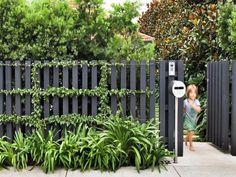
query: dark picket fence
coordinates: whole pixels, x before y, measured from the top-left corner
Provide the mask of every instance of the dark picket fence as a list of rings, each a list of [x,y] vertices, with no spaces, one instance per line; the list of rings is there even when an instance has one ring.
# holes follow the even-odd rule
[[[233,61],[232,64],[228,61],[220,61],[216,62],[212,62],[207,65],[207,89],[207,115],[208,119],[207,130],[207,138],[209,142],[211,142],[221,149],[226,151],[230,150],[231,154],[235,156],[236,154],[236,61]]]
[[[136,60],[129,63],[124,62],[119,65],[113,64],[109,65],[109,69],[107,81],[107,91],[125,89],[133,91],[138,90],[149,90],[149,94],[144,93],[136,94],[128,94],[120,96],[115,94],[115,93],[109,96],[109,105],[113,114],[116,114],[120,105],[122,108],[122,112],[125,117],[131,115],[143,122],[155,116],[155,105],[156,101],[155,94],[157,77],[156,76],[156,65],[155,61],[151,61],[147,64],[144,60],[137,64]],[[0,61],[0,115],[19,115],[17,116],[31,115],[34,110],[33,95],[34,93],[29,90],[33,91],[32,69],[35,64],[41,62],[21,61],[17,61],[13,63],[9,61]],[[51,87],[58,88],[68,88],[69,90],[84,89],[92,90],[99,86],[102,71],[101,70],[101,65],[77,64],[69,66],[54,66],[47,65],[48,61],[44,61],[45,66],[38,68],[38,82],[41,92]],[[86,94],[71,96],[65,95],[67,96],[59,97],[55,92],[55,95],[51,95],[46,99],[41,98],[38,107],[41,108],[40,118],[43,119],[55,115],[60,115],[58,116],[76,113],[75,114],[92,116],[99,114],[99,109],[100,95],[87,96]],[[0,124],[0,136],[6,135],[11,138],[14,134],[14,131],[20,127],[24,132],[29,127],[8,122]],[[21,94],[16,91],[20,89],[24,90],[27,89],[28,93]],[[3,91],[12,91],[15,90],[15,92],[9,93]]]
[[[115,115],[118,111],[125,116],[132,116],[142,123],[156,116],[157,111],[160,111],[159,115],[160,127],[160,135],[163,136],[165,144],[169,150],[174,150],[174,96],[168,92],[168,85],[174,78],[183,81],[184,77],[182,61],[175,61],[176,67],[175,76],[169,76],[168,71],[168,61],[161,61],[157,64],[154,60],[148,62],[142,61],[138,63],[135,61],[116,63],[98,63],[92,64],[88,62],[81,63],[77,62],[71,64],[58,62],[54,63],[47,61],[42,62],[36,61],[0,61],[0,137],[5,135],[12,139],[15,131],[19,129],[24,133],[32,131],[32,126],[24,123],[30,120],[34,128],[34,119],[36,124],[38,120],[46,120],[52,118],[57,120],[64,116],[77,115],[83,119],[87,117],[94,118],[107,108]],[[183,156],[183,121],[182,117],[183,103],[183,99],[179,99],[179,108],[178,112],[179,116],[179,140],[178,155]],[[58,126],[58,122],[54,124],[54,128],[59,130],[63,129],[63,125]],[[104,106],[104,99],[108,101]],[[103,93],[111,93],[104,96]],[[54,123],[50,123],[47,129]],[[106,68],[107,72],[103,79]],[[93,93],[88,94],[91,90]],[[160,110],[156,110],[157,106]],[[38,91],[41,94],[37,95]]]

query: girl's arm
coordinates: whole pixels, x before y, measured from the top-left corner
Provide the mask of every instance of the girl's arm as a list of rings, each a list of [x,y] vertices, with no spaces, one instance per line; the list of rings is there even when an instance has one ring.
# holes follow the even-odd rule
[[[198,113],[201,112],[201,107],[200,106],[195,104],[194,101],[193,102],[191,99],[190,104],[194,110]]]

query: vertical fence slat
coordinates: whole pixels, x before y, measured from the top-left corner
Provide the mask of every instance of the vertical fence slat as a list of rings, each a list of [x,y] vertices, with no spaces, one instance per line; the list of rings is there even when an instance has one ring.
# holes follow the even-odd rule
[[[111,89],[117,89],[117,73],[115,63],[116,62],[112,61],[111,70]],[[111,106],[112,114],[114,114],[115,115],[117,111],[117,95],[112,95],[111,98]]]
[[[179,98],[178,101],[178,156],[183,156],[183,98]],[[183,82],[184,82],[184,65],[182,61],[180,59],[177,63],[177,68],[178,72],[177,74],[178,80],[179,80]]]
[[[12,67],[8,65],[11,65],[11,62],[10,61],[6,61],[7,66],[5,68],[5,76],[6,86],[6,90],[11,90],[12,88],[11,81],[12,83]],[[8,94],[7,96],[6,94],[6,113],[7,115],[11,115],[12,113],[12,95]],[[6,134],[12,141],[13,135],[13,124],[11,123],[7,123],[6,126]]]
[[[46,65],[43,69],[43,76],[44,74],[43,81],[43,88],[45,89],[49,88],[50,85],[49,81],[50,77],[49,79],[50,76],[49,71],[49,67],[47,66]],[[43,112],[44,118],[46,117],[49,117],[50,113],[50,109],[49,98],[45,98],[47,99],[43,101],[44,103],[43,107],[44,109],[44,114]],[[48,61],[45,61],[45,63],[48,63]]]
[[[3,62],[1,60],[0,63],[0,89],[4,89],[4,87],[3,80],[4,82],[3,75],[3,65],[2,67]],[[4,103],[3,94],[0,94],[0,114],[3,114],[3,109]],[[4,134],[4,133],[3,130],[4,132],[3,126],[4,125],[0,123],[0,139]]]
[[[219,97],[218,102],[218,137],[219,135],[218,140],[218,145],[221,149],[222,147],[222,135],[221,137],[222,133],[222,121],[221,123],[222,117],[222,96],[221,98],[222,92],[222,62],[220,62],[222,61],[218,62],[219,66],[219,70],[218,73],[219,71],[218,86],[218,99]]]
[[[130,63],[130,89],[132,90],[136,90],[136,63],[133,59]],[[136,118],[136,96],[132,94],[130,96],[130,108],[131,116],[134,118]]]
[[[53,70],[53,87],[59,87],[59,67],[55,67],[54,65]],[[59,115],[59,97],[57,96],[53,96],[53,114],[55,115]]]
[[[69,86],[69,68],[67,67],[63,67],[63,87],[68,88]],[[63,99],[63,109],[62,111],[64,115],[69,113],[69,98],[68,96],[64,96]]]
[[[164,138],[164,142],[167,143],[167,128],[166,109],[166,90],[167,90],[166,85],[166,66],[167,62],[165,61],[160,61],[159,64],[159,97],[159,103],[160,121],[160,136]]]
[[[213,85],[212,92],[213,92],[212,95],[212,103],[215,103],[215,86],[214,88],[215,83],[215,62],[213,62],[212,65],[212,74],[214,77],[212,77],[212,87]],[[214,112],[215,108],[215,104],[213,104],[212,107],[213,111],[212,112],[212,135],[213,135],[212,139],[212,143],[215,144],[215,110]]]
[[[168,92],[168,88],[166,88],[168,93],[168,148],[170,150],[174,150],[174,130],[175,124],[174,126],[175,120],[174,121],[175,116],[175,99],[173,95],[169,92]],[[172,82],[175,78],[175,76],[169,76],[168,79],[168,83]],[[177,66],[177,62],[174,63],[176,63],[175,65]],[[169,64],[168,66],[168,71],[169,69]]]
[[[15,72],[15,87],[16,89],[20,89],[21,87],[21,63],[20,61],[16,61]],[[21,100],[21,96],[20,94],[16,94],[15,97],[15,113],[18,115],[22,115],[21,109],[22,111]],[[22,127],[18,124],[16,124],[16,130],[18,130]]]
[[[234,156],[236,156],[236,61],[233,61],[232,72],[232,108],[231,125],[231,154]]]
[[[147,94],[144,93],[140,94],[140,113],[141,123],[144,123],[146,119],[146,95]],[[145,90],[146,88],[146,63],[145,61],[141,61],[140,70],[140,88],[141,90]]]
[[[155,98],[155,78],[156,74],[155,73],[156,71],[155,60],[151,60],[149,66],[149,83],[150,91],[154,93],[150,94],[149,101],[149,117],[151,118],[155,118],[155,109],[156,105]]]
[[[83,64],[82,69],[82,87],[83,89],[87,89],[88,87],[88,66],[87,64]],[[83,97],[82,95],[82,113],[83,115],[87,115],[88,113],[88,97],[84,95]]]
[[[92,66],[92,77],[91,75],[92,79],[92,89],[96,88],[98,83],[97,82],[97,73],[98,75],[97,70],[97,65],[93,65],[95,66]],[[92,115],[96,115],[97,113],[97,108],[98,110],[97,104],[98,106],[97,101],[97,96],[93,96],[92,99],[92,106],[91,104],[92,113],[91,111]],[[95,64],[96,64],[95,60],[94,63]]]
[[[229,131],[229,63],[225,61],[223,61],[222,64],[222,95],[221,93],[222,101],[222,119],[221,123],[222,127],[222,149],[224,150],[228,150],[229,148],[229,139],[228,135]]]
[[[127,80],[126,82],[127,76],[127,68],[126,63],[125,61],[121,61],[121,62],[123,65],[120,70],[121,75],[120,80],[121,78],[120,83],[121,90],[122,89],[126,89],[127,87]],[[121,98],[122,112],[124,116],[128,115],[126,113],[126,99],[127,101],[126,95]]]
[[[211,111],[210,104],[210,63],[208,63],[207,66],[207,121],[208,119],[207,124],[207,128],[206,133],[207,135],[206,134],[207,138],[207,141],[210,141],[210,109]]]
[[[74,65],[72,68],[72,87],[76,89],[78,89],[78,65]],[[78,96],[73,96],[72,99],[72,112],[74,113],[78,113]]]
[[[213,101],[213,86],[212,88],[213,84],[213,73],[214,69],[213,64],[212,62],[210,65],[210,95],[209,93],[210,97],[210,132],[209,130],[210,134],[210,139],[212,143],[213,141],[213,103],[212,105]]]
[[[220,66],[218,62],[216,62],[216,86],[215,84],[216,88],[216,100],[215,105],[216,103],[216,110],[215,108],[216,115],[215,120],[216,118],[215,122],[216,130],[215,129],[216,137],[216,144],[219,148],[219,129],[218,125],[219,113],[219,94],[218,96],[219,92],[219,66]]]
[[[25,76],[24,74],[25,82],[25,88],[27,89],[31,89],[31,71],[30,64],[31,66],[31,61],[27,60],[29,61],[25,61]],[[25,115],[30,115],[31,113],[31,96],[30,94],[26,94],[25,97]],[[26,126],[25,129],[27,130],[25,130],[28,134],[31,130],[32,129],[28,126]]]
[[[54,66],[53,69],[53,87],[59,87],[59,67]],[[59,115],[60,111],[59,110],[59,97],[57,96],[53,96],[52,100],[53,104],[52,102],[53,106],[53,115]],[[55,129],[58,133],[56,134],[55,139],[59,139],[60,134],[59,130],[60,126],[57,124],[58,125],[54,125]]]
[[[218,110],[218,104],[217,106],[218,102],[217,93],[218,93],[218,89],[219,88],[215,87],[215,103],[214,101],[215,105],[215,119],[214,121],[215,127],[214,131],[215,130],[214,134],[215,132],[215,144],[216,146],[218,142],[217,138],[218,130],[217,122],[218,114],[217,108]],[[215,63],[215,75],[216,73],[215,85],[217,85],[218,81],[218,65],[216,61]]]

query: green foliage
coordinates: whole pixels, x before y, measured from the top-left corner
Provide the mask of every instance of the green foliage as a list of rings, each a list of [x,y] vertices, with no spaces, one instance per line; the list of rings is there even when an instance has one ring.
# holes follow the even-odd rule
[[[155,44],[153,43],[145,44],[140,37],[136,34],[131,34],[130,36],[126,37],[120,35],[116,35],[112,38],[110,40],[107,45],[106,53],[108,58],[112,58],[113,57],[115,61],[121,61],[125,59],[129,61],[134,59],[138,61],[145,60],[151,60],[149,59],[155,57]]]
[[[46,59],[51,60],[55,59],[64,60],[68,60],[74,56],[76,52],[75,48],[77,44],[74,40],[76,39],[76,32],[72,29],[74,29],[74,19],[76,15],[70,8],[66,2],[55,0],[41,0],[39,1],[32,1],[32,4],[28,6],[27,12],[25,17],[22,21],[22,24],[25,30],[23,31],[24,37],[23,45],[25,45],[25,50],[24,52],[27,56],[27,58],[31,58],[37,60],[44,60]]]
[[[140,168],[144,169],[150,166],[154,169],[155,165],[162,166],[164,158],[168,153],[160,142],[160,138],[158,136],[159,131],[158,130],[158,126],[154,121],[149,123],[143,124],[139,124],[139,122],[127,119],[121,119],[118,117],[114,117],[105,122],[105,130],[103,131],[101,141],[107,141],[108,144],[112,144],[116,147],[120,147],[123,153],[125,151],[125,157],[124,155],[120,157],[120,163],[128,165],[134,163],[138,172]],[[160,154],[159,152],[160,148],[162,152]],[[127,162],[127,156],[129,160]]]
[[[23,31],[24,29],[22,25],[22,20],[25,18],[27,10],[26,5],[24,0],[0,0],[0,56],[1,60],[6,59],[14,59],[12,60],[21,59],[25,55],[24,52],[24,48],[25,46],[20,42],[23,41],[22,37],[24,33]]]
[[[20,130],[15,133],[15,137],[12,145],[12,149],[13,151],[11,155],[12,155],[11,160],[12,158],[12,165],[17,169],[23,169],[27,167],[27,164],[29,156],[30,148],[29,143],[27,138],[24,138],[23,134]]]
[[[59,149],[59,145],[57,141],[54,140],[54,135],[55,133],[51,130],[48,131],[48,134],[45,134],[43,129],[40,130],[35,132],[30,138],[31,146],[30,148],[32,157],[36,164],[41,164],[42,168],[45,173],[52,172],[54,172],[55,168],[58,164]]]
[[[235,27],[236,15],[236,5],[231,1],[227,1],[227,3],[223,4],[220,5],[219,12],[220,10],[218,21],[217,23],[218,27],[217,33],[220,47],[223,49],[227,56],[233,59],[234,59],[236,55],[235,50],[236,38],[235,31],[236,31]]]
[[[215,61],[227,57],[227,53],[219,45],[219,40],[222,44],[226,43],[229,50],[236,51],[229,43],[229,39],[227,30],[230,23],[234,24],[232,20],[230,21],[228,9],[232,9],[229,5],[225,4],[225,9],[221,8],[224,13],[220,13],[220,19],[217,1],[215,0],[186,0],[188,1],[179,0],[174,1],[170,0],[166,1],[154,1],[148,5],[148,9],[142,16],[139,21],[141,27],[141,31],[154,37],[158,51],[157,55],[164,59],[183,59],[185,66],[185,78],[186,84],[196,84],[199,88],[199,95],[202,108],[202,112],[199,118],[199,132],[205,132],[206,118],[203,113],[206,111],[206,103],[204,98],[206,90],[206,66],[209,61]],[[217,20],[222,25],[221,29],[217,26]],[[222,36],[221,40],[216,39],[218,34]],[[233,24],[231,29],[236,28]]]
[[[111,52],[107,55],[108,42],[113,41],[114,36],[120,35],[126,38],[130,36],[131,40],[128,46],[124,40],[120,41],[126,45],[130,56],[135,57],[148,53],[146,57],[153,56],[153,52],[143,44],[139,35],[139,40],[133,39],[133,34],[137,33],[138,25],[132,22],[139,15],[138,12],[139,3],[133,2],[126,2],[122,5],[114,5],[109,13],[104,10],[102,0],[76,0],[74,9],[69,6],[67,1],[55,0],[34,0],[30,2],[26,0],[0,0],[0,56],[2,60],[22,60],[26,59],[39,60],[55,60],[59,61],[78,60],[111,60],[116,57],[115,52]],[[142,49],[132,48],[137,44]],[[129,47],[133,49],[128,50]]]
[[[6,137],[2,137],[0,140],[0,168],[6,168],[7,166],[13,164],[11,163],[12,151],[11,144],[9,143],[9,139]]]
[[[178,58],[179,54],[179,49],[183,44],[184,40],[186,37],[184,28],[187,22],[187,18],[189,13],[189,8],[187,3],[183,0],[178,0],[174,1],[170,0],[164,1],[155,1],[151,2],[148,6],[148,10],[143,14],[139,20],[140,26],[140,31],[153,37],[155,37],[155,41],[157,50],[157,54],[158,58],[168,59],[169,58]]]
[[[198,124],[196,128],[196,131],[200,139],[200,141],[206,141],[206,137],[207,123],[207,102],[206,95],[204,95],[200,97],[201,101],[202,107],[201,105],[202,110],[200,114],[198,115],[199,119],[198,120]]]
[[[11,166],[12,165],[17,169],[25,169],[31,158],[34,164],[35,165],[40,165],[45,173],[52,173],[57,167],[62,166],[67,169],[79,169],[83,171],[91,169],[114,171],[123,166],[136,166],[137,171],[147,168],[152,167],[153,170],[156,166],[159,170],[166,166],[166,157],[172,156],[172,153],[165,149],[159,136],[158,127],[154,120],[142,124],[130,118],[122,118],[118,116],[111,116],[104,121],[97,127],[91,127],[87,124],[80,123],[76,129],[71,131],[64,129],[62,138],[58,140],[55,140],[56,133],[52,130],[41,129],[35,130],[30,134],[24,136],[20,131],[16,133],[15,138],[12,143],[5,137],[0,139],[0,163],[1,167]]]

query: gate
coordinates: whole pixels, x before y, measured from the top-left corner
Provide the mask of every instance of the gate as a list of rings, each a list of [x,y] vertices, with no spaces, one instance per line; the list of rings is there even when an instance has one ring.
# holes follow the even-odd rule
[[[207,68],[207,119],[208,117],[207,126],[207,140],[215,145],[219,148],[226,151],[230,150],[231,154],[235,156],[236,154],[236,61],[231,62],[227,61],[220,61],[208,63]]]

